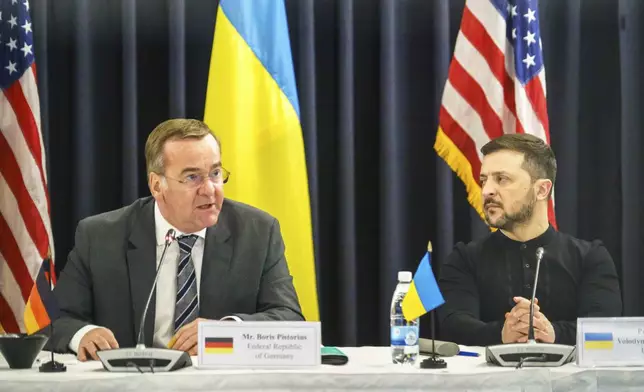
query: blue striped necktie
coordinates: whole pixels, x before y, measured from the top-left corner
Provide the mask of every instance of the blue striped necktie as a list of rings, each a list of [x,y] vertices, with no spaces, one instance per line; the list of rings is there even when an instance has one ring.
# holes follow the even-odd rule
[[[174,323],[175,333],[184,325],[196,319],[199,311],[198,302],[197,284],[195,270],[191,255],[192,249],[197,239],[197,235],[186,235],[178,238],[179,247],[180,249],[179,264],[177,270],[177,290]]]

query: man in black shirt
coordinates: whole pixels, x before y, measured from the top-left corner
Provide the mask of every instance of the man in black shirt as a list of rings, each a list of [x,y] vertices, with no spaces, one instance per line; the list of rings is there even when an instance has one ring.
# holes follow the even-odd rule
[[[479,346],[527,341],[529,314],[529,306],[536,269],[536,249],[543,246],[544,253],[540,267],[534,316],[535,338],[542,342],[574,345],[576,341],[576,321],[578,317],[613,317],[621,315],[622,307],[618,278],[612,258],[600,241],[587,242],[556,231],[548,222],[548,204],[556,174],[556,160],[550,147],[539,138],[526,134],[507,134],[488,143],[481,150],[483,157],[480,175],[484,215],[488,224],[497,230],[484,238],[467,244],[458,243],[440,270],[439,284],[446,302],[438,311],[442,339],[466,345]]]

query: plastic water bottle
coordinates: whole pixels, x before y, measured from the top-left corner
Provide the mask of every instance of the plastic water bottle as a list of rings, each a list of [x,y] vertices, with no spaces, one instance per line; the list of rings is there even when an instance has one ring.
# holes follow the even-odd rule
[[[406,294],[409,289],[412,278],[412,273],[408,271],[400,271],[398,274],[398,283],[394,292],[391,304],[390,321],[391,355],[393,363],[398,364],[415,364],[419,351],[419,320],[417,319],[410,321],[405,320],[402,310],[402,302]]]

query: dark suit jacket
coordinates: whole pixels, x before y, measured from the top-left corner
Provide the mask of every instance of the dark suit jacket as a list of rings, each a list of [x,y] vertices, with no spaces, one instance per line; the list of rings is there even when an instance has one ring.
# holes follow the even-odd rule
[[[79,329],[90,323],[109,328],[114,334],[121,348],[136,346],[136,336],[146,301],[156,273],[156,248],[153,198],[147,197],[136,201],[127,207],[84,219],[78,224],[74,247],[62,272],[54,292],[61,310],[61,317],[54,322],[54,333],[48,343],[49,348],[59,352],[67,352],[70,340]],[[304,320],[284,255],[284,246],[277,220],[266,213],[244,204],[226,199],[216,225],[207,229],[201,274],[199,318],[217,319],[234,314],[244,320],[282,320],[299,321]],[[153,296],[146,319],[144,332],[146,345],[152,346],[155,315],[155,299]]]

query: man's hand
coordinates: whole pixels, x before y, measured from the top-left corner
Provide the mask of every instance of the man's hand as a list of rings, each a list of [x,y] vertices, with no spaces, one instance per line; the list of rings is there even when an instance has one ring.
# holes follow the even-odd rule
[[[106,350],[119,348],[119,344],[116,340],[112,331],[106,328],[100,327],[92,329],[83,336],[80,342],[77,355],[77,359],[82,362],[86,361],[89,359],[98,360],[97,351],[100,350]]]
[[[525,336],[527,339],[527,329],[517,328],[522,316],[528,314],[528,320],[529,316],[530,302],[521,297],[514,297],[513,299],[516,305],[509,312],[505,314],[505,320],[502,332],[502,343],[515,343],[521,341]],[[537,303],[537,299],[535,299],[535,312],[539,310]]]
[[[510,313],[506,313],[504,325],[502,331],[502,343],[506,344],[509,343],[515,343],[520,341],[524,336],[521,332],[514,329],[514,325],[510,317],[509,318]]]
[[[527,342],[528,336],[530,313],[530,301],[521,297],[515,297],[514,300],[517,304],[506,317],[506,323],[509,318],[512,325],[512,330],[523,335],[516,342]],[[554,343],[555,337],[554,328],[545,315],[541,313],[538,304],[538,299],[535,298],[534,313],[533,322],[535,339],[547,343]]]
[[[198,318],[181,327],[177,332],[170,342],[169,348],[181,351],[185,351],[189,353],[189,355],[193,356],[197,355],[198,331],[198,322],[207,320],[202,318]]]

